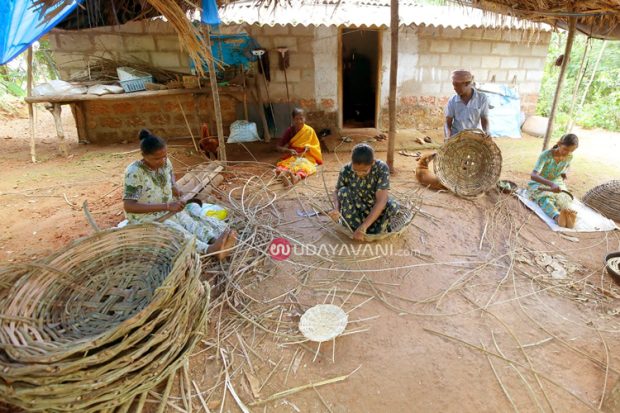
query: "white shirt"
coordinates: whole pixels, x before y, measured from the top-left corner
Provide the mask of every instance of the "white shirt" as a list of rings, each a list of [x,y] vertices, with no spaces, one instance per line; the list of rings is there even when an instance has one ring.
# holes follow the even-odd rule
[[[445,109],[445,116],[453,118],[451,132],[451,136],[465,129],[481,128],[480,121],[481,117],[488,117],[489,105],[486,95],[472,88],[472,95],[469,101],[465,104],[459,95],[454,95],[449,101]]]

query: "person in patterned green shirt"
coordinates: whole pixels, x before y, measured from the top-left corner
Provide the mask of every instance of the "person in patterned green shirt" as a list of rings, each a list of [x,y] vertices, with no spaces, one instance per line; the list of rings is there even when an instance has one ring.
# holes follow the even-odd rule
[[[389,167],[383,161],[375,159],[373,148],[366,144],[358,144],[352,149],[351,162],[342,168],[339,175],[334,196],[335,209],[329,213],[331,218],[347,225],[354,231],[353,240],[364,241],[364,234],[377,234],[391,231],[390,220],[399,209],[398,203],[389,196],[389,185],[390,174]]]
[[[565,134],[552,149],[546,150],[542,152],[537,161],[531,174],[531,179],[528,184],[528,191],[530,199],[536,201],[546,214],[553,219],[556,223],[561,224],[559,218],[562,209],[567,209],[570,203],[570,199],[563,195],[561,191],[567,191],[566,181],[569,168],[573,157],[573,153],[578,147],[579,141],[577,136],[573,134]]]
[[[214,255],[220,260],[229,255],[236,242],[237,234],[223,222],[211,217],[196,217],[185,211],[185,203],[181,199],[182,194],[176,186],[172,165],[167,156],[166,142],[144,129],[139,132],[142,159],[131,163],[126,169],[124,179],[124,189],[123,198],[125,214],[129,224],[136,224],[155,221],[170,212],[176,213],[167,219],[163,223],[182,232],[188,237],[196,236],[196,243],[198,251],[203,254]]]

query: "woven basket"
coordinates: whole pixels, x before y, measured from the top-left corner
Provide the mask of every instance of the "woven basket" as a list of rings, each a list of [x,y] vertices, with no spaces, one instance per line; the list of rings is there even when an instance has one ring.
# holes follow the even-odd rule
[[[42,261],[0,268],[0,400],[27,410],[42,411],[100,411],[131,404],[135,397],[150,390],[177,369],[196,343],[206,326],[209,301],[209,286],[200,282],[200,261],[193,242],[187,241],[181,233],[160,224],[142,224],[104,231],[78,241]]]
[[[616,221],[620,221],[620,180],[612,180],[591,189],[584,195],[583,202],[590,207],[598,211],[606,217]]]
[[[395,215],[391,220],[391,230],[392,231],[378,234],[365,234],[364,239],[365,242],[374,242],[389,238],[396,237],[402,234],[408,227],[417,213],[419,209],[418,207],[410,203],[405,205],[401,204],[399,209]],[[352,239],[354,233],[348,228],[339,223],[334,223],[334,228],[342,234]]]
[[[475,129],[468,129],[458,133],[440,148],[434,161],[434,170],[437,177],[444,186],[456,194],[463,197],[473,197],[481,194],[495,186],[500,176],[502,164],[502,158],[500,148],[483,131]]]

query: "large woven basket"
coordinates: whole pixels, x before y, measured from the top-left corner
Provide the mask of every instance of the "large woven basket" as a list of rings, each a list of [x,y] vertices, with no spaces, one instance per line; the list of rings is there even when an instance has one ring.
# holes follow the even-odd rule
[[[591,189],[584,195],[583,202],[590,207],[598,211],[605,216],[616,221],[620,221],[620,180],[612,180]]]
[[[377,234],[365,234],[364,241],[369,242],[374,242],[398,236],[405,232],[420,208],[410,202],[406,204],[401,204],[397,212],[390,222],[391,230],[388,232]],[[339,223],[334,223],[334,228],[342,234],[352,239],[354,233],[348,228]]]
[[[434,170],[437,177],[444,186],[456,194],[463,197],[473,197],[481,194],[495,186],[500,176],[502,164],[502,158],[500,149],[483,131],[475,129],[468,129],[460,132],[450,139],[440,148],[434,161]]]
[[[0,268],[0,400],[31,411],[107,411],[119,406],[130,407],[139,394],[146,393],[176,370],[193,347],[206,327],[209,299],[209,286],[200,282],[200,261],[193,242],[185,239],[182,233],[160,224],[144,224],[100,232],[78,241],[42,261]]]

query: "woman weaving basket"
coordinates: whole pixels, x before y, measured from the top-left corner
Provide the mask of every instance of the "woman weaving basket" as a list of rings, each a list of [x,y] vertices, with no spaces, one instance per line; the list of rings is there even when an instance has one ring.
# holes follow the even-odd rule
[[[531,180],[528,184],[528,192],[531,199],[537,202],[544,212],[555,221],[558,225],[572,227],[574,220],[567,219],[566,215],[575,214],[567,208],[570,202],[562,192],[567,192],[567,187],[565,182],[570,164],[573,157],[572,153],[578,148],[578,137],[573,134],[565,134],[553,148],[542,152],[531,174]]]
[[[343,167],[338,178],[334,200],[336,209],[328,213],[334,221],[340,221],[354,231],[352,238],[358,241],[363,241],[366,233],[371,234],[390,232],[390,221],[399,209],[399,204],[389,196],[389,168],[382,160],[375,160],[373,148],[366,144],[357,144],[352,151],[351,162]]]
[[[188,237],[196,236],[196,242],[197,250],[203,254],[215,255],[220,261],[230,254],[230,250],[236,243],[236,232],[228,228],[224,222],[208,217],[197,219],[184,210],[185,202],[180,199],[182,194],[176,186],[171,162],[167,158],[167,150],[166,143],[160,138],[143,129],[139,135],[142,160],[135,161],[126,168],[124,180],[124,192],[123,196],[125,215],[130,225],[158,220],[169,212],[176,213],[162,222],[182,232]]]
[[[305,124],[305,118],[304,111],[299,108],[295,108],[292,113],[293,125],[286,130],[281,138],[277,148],[281,152],[287,153],[276,165],[276,175],[282,178],[285,185],[294,184],[316,172],[316,165],[320,165],[323,163],[319,140],[313,128]]]

